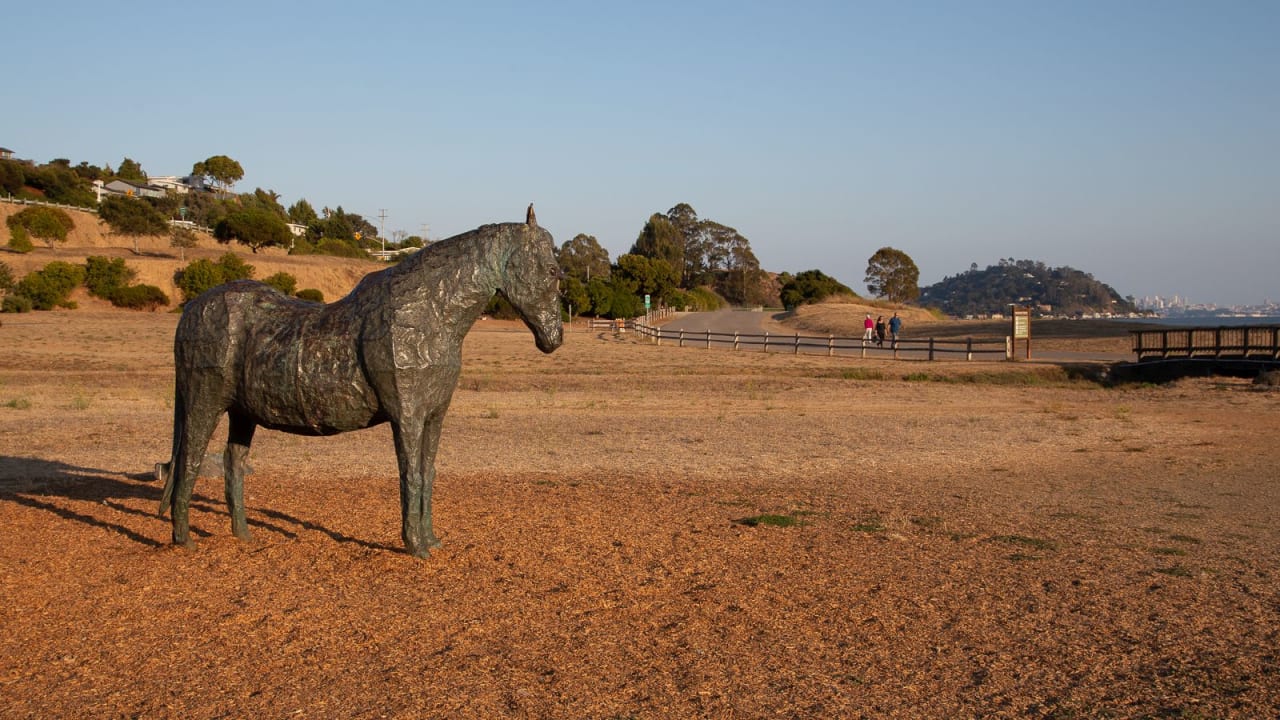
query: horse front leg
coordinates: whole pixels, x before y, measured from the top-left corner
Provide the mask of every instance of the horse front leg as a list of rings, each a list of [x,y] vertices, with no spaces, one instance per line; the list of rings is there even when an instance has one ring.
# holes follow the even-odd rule
[[[229,435],[224,457],[224,481],[226,502],[231,519],[233,535],[242,540],[250,540],[251,536],[248,528],[243,493],[243,483],[247,465],[247,460],[253,436],[257,425],[250,417],[232,411],[229,415]]]
[[[440,547],[441,543],[433,532],[432,515],[432,493],[435,473],[434,462],[442,425],[442,416],[437,415],[421,423],[403,422],[394,424],[393,429],[400,475],[400,487],[402,518],[402,539],[409,553],[418,558],[428,557],[431,549]]]

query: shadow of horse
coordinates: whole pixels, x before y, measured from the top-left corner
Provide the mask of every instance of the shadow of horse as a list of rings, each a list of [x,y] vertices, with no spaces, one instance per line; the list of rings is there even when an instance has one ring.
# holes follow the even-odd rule
[[[159,548],[168,546],[167,542],[151,538],[121,523],[112,521],[106,512],[100,515],[71,509],[57,502],[56,498],[84,502],[88,508],[105,508],[115,513],[142,518],[149,522],[168,524],[161,516],[134,506],[151,507],[158,501],[162,493],[153,473],[125,473],[106,469],[85,467],[54,460],[24,457],[0,456],[0,503],[10,503],[48,512],[64,519],[111,531],[142,545]],[[397,551],[399,547],[352,537],[326,527],[319,523],[265,508],[259,513],[273,521],[252,519],[248,522],[253,527],[291,539],[299,537],[289,526],[324,533],[336,542],[356,545],[370,549]],[[196,493],[193,498],[202,512],[228,515],[220,500]],[[192,529],[200,537],[210,537],[212,532]]]

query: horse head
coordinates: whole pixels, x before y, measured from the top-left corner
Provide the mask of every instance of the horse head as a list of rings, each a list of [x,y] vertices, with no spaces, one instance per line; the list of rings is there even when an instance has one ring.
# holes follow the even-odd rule
[[[563,337],[560,309],[559,284],[562,273],[555,256],[553,237],[547,230],[538,227],[535,222],[528,222],[514,229],[513,251],[507,260],[502,285],[499,290],[511,304],[534,335],[537,347],[545,353],[550,353],[562,345]]]

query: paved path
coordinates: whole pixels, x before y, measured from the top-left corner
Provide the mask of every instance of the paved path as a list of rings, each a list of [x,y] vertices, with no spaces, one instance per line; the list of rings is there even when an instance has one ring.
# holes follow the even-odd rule
[[[710,343],[711,347],[732,348],[732,334],[738,333],[744,336],[760,336],[765,334],[764,321],[770,316],[766,313],[736,310],[686,313],[662,326],[663,344],[677,342],[671,336],[684,330],[686,346],[707,346],[706,331],[713,333]],[[1111,363],[1133,360],[1131,353],[1080,352],[1072,351],[1037,351],[1033,343],[1032,361],[1067,364],[1072,363]],[[833,350],[834,354],[893,360],[895,354],[887,341],[883,348],[872,344],[863,349],[860,339],[848,338],[836,344]],[[928,360],[927,338],[907,338],[901,343],[896,358],[904,360]],[[939,360],[965,360],[964,343],[944,343],[940,341],[935,345],[935,358]],[[794,352],[795,335],[772,333],[769,340],[769,352]],[[826,339],[816,335],[807,341],[802,334],[799,351],[805,354],[825,354],[827,349]],[[755,337],[741,341],[740,350],[760,351],[763,339]],[[997,352],[974,353],[974,360],[1004,360],[1003,347]],[[987,350],[993,349],[991,342],[979,346]],[[1018,345],[1019,358],[1023,357],[1024,346]]]

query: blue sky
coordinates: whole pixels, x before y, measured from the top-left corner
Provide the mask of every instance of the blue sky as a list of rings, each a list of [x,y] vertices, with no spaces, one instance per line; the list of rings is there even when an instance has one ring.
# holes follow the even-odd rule
[[[1176,294],[1220,304],[1280,301],[1280,7],[1278,2],[799,2],[314,3],[230,2],[213,3],[24,3],[2,14],[8,72],[0,115],[0,144],[40,163],[57,157],[115,166],[127,155],[154,175],[187,173],[196,160],[229,154],[246,169],[237,190],[274,189],[288,205],[299,198],[375,218],[385,208],[387,229],[444,238],[487,222],[521,219],[529,201],[559,242],[591,233],[615,256],[627,251],[649,216],[683,202],[746,236],[766,270],[822,269],[862,293],[866,260],[883,245],[902,249],[918,263],[923,284],[1010,256],[1083,269],[1127,295]]]

